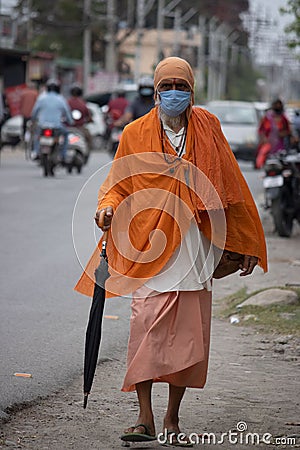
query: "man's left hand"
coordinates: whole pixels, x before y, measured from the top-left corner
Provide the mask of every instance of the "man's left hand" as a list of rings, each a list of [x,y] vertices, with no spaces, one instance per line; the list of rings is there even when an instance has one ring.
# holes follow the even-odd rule
[[[258,258],[253,256],[245,255],[244,258],[244,260],[241,268],[242,272],[241,271],[240,276],[245,276],[251,274],[253,271],[258,262]]]

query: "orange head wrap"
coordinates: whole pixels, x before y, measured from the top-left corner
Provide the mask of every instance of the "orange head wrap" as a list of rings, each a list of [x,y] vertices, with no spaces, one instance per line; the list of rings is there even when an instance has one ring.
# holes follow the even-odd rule
[[[185,60],[181,58],[177,57],[168,57],[160,61],[155,70],[154,75],[154,80],[155,98],[157,95],[157,88],[162,81],[166,79],[170,79],[177,78],[181,79],[187,82],[191,89],[191,105],[195,104],[194,103],[194,75],[191,67],[189,63]]]

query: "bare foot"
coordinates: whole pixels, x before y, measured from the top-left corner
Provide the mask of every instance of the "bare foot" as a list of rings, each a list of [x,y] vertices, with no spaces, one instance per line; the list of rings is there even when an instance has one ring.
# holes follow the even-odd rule
[[[131,433],[133,433],[135,428],[136,427],[132,426],[131,427],[124,429],[124,433],[126,434]]]
[[[172,431],[178,434],[179,432],[180,434],[179,423],[179,419],[174,419],[176,420],[168,419],[166,416],[163,423],[164,430],[165,429],[167,429],[167,431]]]

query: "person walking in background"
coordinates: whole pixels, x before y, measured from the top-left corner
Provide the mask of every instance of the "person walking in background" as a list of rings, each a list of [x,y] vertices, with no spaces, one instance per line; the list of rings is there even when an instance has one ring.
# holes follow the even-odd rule
[[[27,86],[22,92],[20,100],[20,113],[23,117],[23,139],[25,139],[25,135],[27,127],[27,123],[31,118],[32,111],[35,103],[38,97],[38,91],[35,86],[33,82],[29,82]]]
[[[288,145],[291,137],[291,129],[289,121],[287,117],[284,113],[284,107],[283,102],[279,99],[277,99],[272,102],[271,108],[265,114],[260,123],[258,132],[259,134],[260,142],[257,153],[256,162],[256,168],[261,168],[264,164],[268,155],[273,155],[280,151],[285,149]]]
[[[107,297],[132,294],[130,329],[127,358],[127,369],[122,388],[125,393],[136,390],[139,404],[138,416],[133,426],[125,429],[120,439],[133,442],[156,440],[156,430],[151,398],[153,382],[165,382],[170,387],[160,439],[164,437],[164,444],[188,447],[193,446],[188,437],[180,434],[179,411],[186,388],[203,388],[206,382],[209,356],[213,274],[221,255],[237,252],[240,256],[240,276],[250,275],[257,264],[267,271],[266,248],[263,230],[254,201],[234,156],[222,132],[219,120],[205,109],[194,107],[194,75],[188,62],[181,58],[170,57],[163,60],[157,65],[154,76],[154,95],[156,106],[150,112],[126,126],[108,176],[100,189],[95,222],[104,231],[108,231],[107,247],[110,277],[106,281]],[[95,267],[99,264],[100,242],[75,288],[85,295],[93,296]]]

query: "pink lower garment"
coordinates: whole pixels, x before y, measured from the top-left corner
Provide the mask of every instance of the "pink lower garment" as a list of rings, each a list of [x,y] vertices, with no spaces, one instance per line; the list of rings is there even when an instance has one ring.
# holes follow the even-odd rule
[[[203,388],[205,384],[207,375],[210,339],[211,311],[211,305],[212,293],[204,289],[199,291],[178,291],[163,293],[152,291],[144,286],[134,293],[131,306],[132,312],[130,323],[130,336],[128,345],[127,370],[123,384],[122,391],[132,391],[136,389],[136,383],[148,380],[156,382],[166,382],[173,385],[197,388]]]

